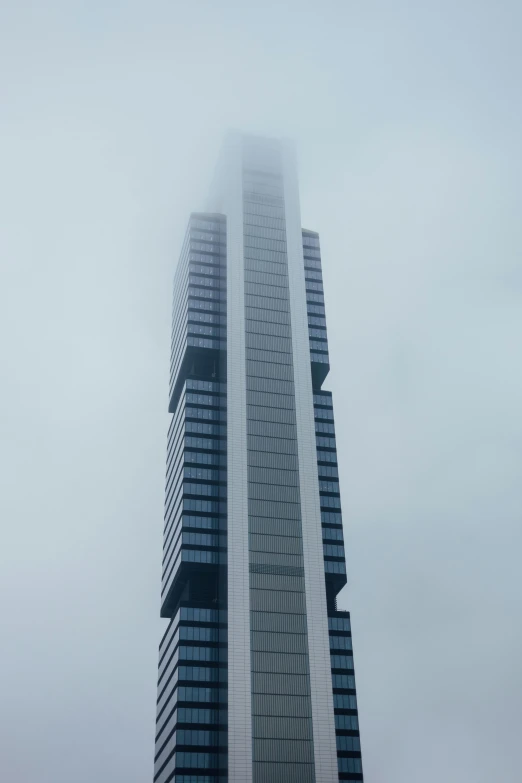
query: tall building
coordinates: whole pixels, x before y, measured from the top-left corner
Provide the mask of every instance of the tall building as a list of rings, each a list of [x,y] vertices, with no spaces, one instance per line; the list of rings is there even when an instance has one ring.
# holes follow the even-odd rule
[[[329,371],[329,362],[318,233],[301,228],[296,167],[291,146],[285,142],[231,134],[225,143],[206,212],[191,215],[175,278],[173,308],[170,392],[161,615],[171,619],[160,645],[154,782],[161,783],[332,783],[339,780],[363,781],[349,613],[337,610],[336,597],[346,580],[332,397],[322,386]]]

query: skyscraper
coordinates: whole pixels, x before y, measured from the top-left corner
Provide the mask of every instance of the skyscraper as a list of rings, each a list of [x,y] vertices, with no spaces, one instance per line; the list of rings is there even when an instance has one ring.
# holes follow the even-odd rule
[[[160,646],[154,783],[332,783],[339,780],[363,781],[349,614],[336,608],[336,597],[346,581],[332,396],[321,387],[329,371],[329,362],[318,233],[302,228],[296,170],[291,144],[231,133],[225,143],[206,212],[191,215],[174,282],[167,469],[161,615],[170,620]]]

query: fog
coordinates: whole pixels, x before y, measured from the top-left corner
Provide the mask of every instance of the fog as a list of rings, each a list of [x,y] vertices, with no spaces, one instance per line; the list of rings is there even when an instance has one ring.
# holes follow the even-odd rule
[[[516,2],[302,2],[50,1],[4,0],[0,9],[0,148],[1,519],[0,780],[6,783],[137,783],[152,780],[157,646],[165,622],[159,619],[160,574],[172,278],[189,212],[202,209],[223,135],[230,128],[295,139],[298,152],[303,226],[320,232],[332,370],[324,386],[334,393],[349,579],[339,604],[352,612],[365,783],[517,783],[520,779],[520,734],[522,727],[522,579],[519,565],[522,542],[522,221],[521,5]]]

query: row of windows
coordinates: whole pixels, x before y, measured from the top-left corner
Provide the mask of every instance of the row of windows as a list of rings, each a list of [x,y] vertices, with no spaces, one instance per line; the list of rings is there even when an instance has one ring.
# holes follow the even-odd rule
[[[254,215],[279,218],[279,219],[284,220],[285,215],[284,210],[281,206],[277,206],[268,204],[263,204],[253,200],[249,200],[247,196],[244,200],[243,205],[244,221],[246,222],[248,215]]]
[[[185,436],[185,448],[205,449],[214,450],[226,450],[226,442],[223,440],[219,440],[208,438],[195,438],[197,437]]]
[[[354,666],[353,661],[353,657],[345,655],[331,655],[331,669],[346,669],[353,670]]]
[[[217,339],[214,340],[209,338],[199,337],[193,337],[189,335],[187,338],[187,345],[193,347],[209,349],[216,350],[226,350],[226,343]]]
[[[308,304],[307,307],[307,313],[310,315],[323,315],[324,317],[325,311],[324,305],[320,305]],[[310,324],[310,320],[309,318],[309,322]]]
[[[223,290],[206,289],[201,287],[190,287],[188,290],[188,294],[189,298],[210,299],[215,300],[226,301],[226,292]],[[194,306],[194,302],[190,302],[190,306]]]
[[[331,557],[344,557],[345,555],[344,546],[340,545],[330,544],[323,544],[323,552],[324,556]]]
[[[329,630],[342,631],[351,631],[351,625],[349,617],[328,617],[328,624]]]
[[[327,333],[326,328],[322,329],[318,328],[312,328],[310,326],[308,330],[309,334],[309,338],[315,338],[313,337],[327,339]]]
[[[196,479],[208,481],[226,481],[226,471],[221,471],[201,468],[199,467],[184,467],[184,477],[190,479]]]
[[[331,434],[335,434],[335,426],[331,423],[316,422],[315,423],[315,429],[316,433],[326,434],[327,433]]]
[[[345,730],[358,731],[359,729],[358,717],[355,715],[343,715],[335,714],[335,728],[339,730]]]
[[[357,701],[355,695],[341,694],[334,694],[334,708],[341,709],[357,709]]]
[[[225,248],[221,245],[217,243],[205,243],[195,240],[191,240],[190,245],[190,251],[202,251],[218,255],[225,252]]]
[[[193,515],[183,515],[183,527],[190,527],[208,529],[220,529],[220,519],[213,517],[205,517]]]
[[[286,241],[260,238],[246,235],[244,238],[244,242],[245,248],[249,247],[257,249],[277,251],[282,253],[286,253]]]
[[[187,391],[185,397],[186,403],[191,403],[201,405],[218,406],[223,406],[225,402],[225,398],[209,394],[196,393],[192,391]]]
[[[176,733],[176,744],[181,745],[192,745],[209,746],[226,745],[227,739],[227,733],[222,731],[222,732],[203,730],[196,730],[178,729]]]
[[[190,223],[191,228],[208,230],[213,231],[219,232],[221,230],[223,233],[226,229],[226,225],[225,221],[219,221],[219,222],[201,219],[202,218],[191,218]]]
[[[188,258],[189,264],[196,263],[200,263],[213,266],[216,268],[221,268],[222,270],[226,270],[226,255],[225,257],[224,247],[222,256],[211,255],[191,250]]]
[[[314,248],[307,246],[303,245],[303,252],[304,256],[314,258],[320,258],[320,252],[318,247]]]
[[[308,259],[305,254],[304,263],[305,269],[305,273],[311,269],[317,270],[321,270],[322,267],[320,258],[316,259],[308,257]]]
[[[222,758],[217,754],[189,752],[176,752],[176,767],[185,768],[211,769],[226,766],[226,759]]]
[[[208,421],[217,421],[226,419],[226,411],[223,409],[218,410],[209,408],[199,408],[191,405],[186,407],[186,416],[189,418],[195,418]]]
[[[331,465],[318,465],[318,473],[319,477],[325,477],[338,478],[338,467]]]
[[[324,304],[324,298],[323,294],[320,294],[308,293],[308,291],[306,295],[307,303],[313,303]],[[308,307],[309,312],[314,312],[309,309]]]
[[[334,417],[332,408],[318,407],[314,405],[314,415],[316,419],[327,420],[333,421]]]
[[[328,352],[328,344],[325,336],[325,339],[321,341],[310,339],[309,342],[310,346],[310,350],[315,351],[323,351]]]
[[[226,712],[222,710],[218,710],[201,708],[186,708],[180,707],[178,710],[178,720],[180,723],[209,724],[213,724],[227,721],[226,720]]]
[[[336,529],[338,528],[324,528],[323,526],[322,532],[323,536],[323,540],[338,540],[343,541],[343,535],[342,528]]]
[[[220,502],[208,500],[203,500],[191,498],[183,498],[183,510],[197,512],[213,514],[226,514],[227,510],[226,502]]]
[[[309,313],[308,318],[308,322],[309,326],[324,326],[326,329],[326,320],[324,316],[311,316]]]
[[[339,497],[331,496],[326,496],[322,495],[320,499],[320,504],[322,508],[341,508],[341,503]]]
[[[220,556],[218,552],[202,550],[188,550],[184,549],[181,554],[181,560],[184,562],[198,563],[215,564],[220,564],[221,560]]]
[[[306,292],[318,292],[322,294],[324,291],[322,282],[318,282],[306,280]],[[321,299],[313,301],[323,301]]]
[[[316,435],[316,446],[322,449],[327,448],[336,449],[336,444],[335,437],[331,437]]]
[[[192,225],[191,227],[190,240],[198,240],[202,241],[216,243],[214,242],[221,243],[224,239],[226,234],[220,232],[219,228],[212,233],[197,230],[197,228]]]
[[[337,743],[337,749],[340,751],[356,751],[356,752],[361,750],[360,741],[359,737],[350,736],[342,735],[337,735],[336,739]]]
[[[186,389],[193,391],[198,391],[218,393],[226,393],[226,384],[215,381],[210,381],[188,378],[185,383]]]
[[[218,622],[226,617],[226,612],[220,613],[224,616],[220,617],[219,610],[207,608],[191,607],[180,607],[180,620],[194,621],[199,622]]]
[[[346,567],[344,562],[328,561],[324,561],[324,569],[325,573],[342,574],[346,574]]]
[[[279,240],[285,241],[286,235],[284,228],[278,228],[265,226],[253,225],[244,221],[244,232],[245,236],[251,236],[261,238]]]
[[[226,701],[226,690],[215,688],[203,688],[187,686],[178,686],[178,701],[199,702],[207,702]]]
[[[351,637],[345,636],[331,636],[330,634],[329,639],[330,649],[340,649],[345,650],[352,651],[352,641]]]
[[[223,681],[226,679],[227,669],[212,668],[195,666],[182,666],[184,665],[178,667],[178,679],[183,680],[205,682],[216,682]],[[333,675],[339,677],[345,677],[348,675]],[[351,686],[343,686],[342,685],[333,687],[353,687]]]
[[[339,772],[358,773],[362,773],[362,764],[360,758],[342,758],[338,758],[338,768]]]
[[[196,274],[207,275],[215,277],[225,277],[226,273],[226,267],[212,263],[195,263],[191,262],[189,268],[189,274]],[[203,259],[204,262],[207,259]],[[315,274],[314,272],[309,274]]]
[[[192,318],[191,311],[196,311],[203,310],[219,312],[226,312],[226,305],[222,305],[218,302],[210,301],[206,301],[199,299],[192,299],[188,304],[189,319]]]
[[[308,270],[305,273],[305,277],[306,281],[312,280],[321,281],[322,281],[322,272],[320,271]]]
[[[214,627],[190,626],[185,626],[181,625],[179,629],[179,639],[183,641],[219,642],[220,637],[219,629]]]
[[[214,648],[195,646],[181,646],[179,649],[179,659],[182,660],[198,661],[203,662],[216,662],[220,660],[220,652],[218,648]],[[335,668],[347,668],[339,666]]]
[[[185,428],[186,432],[202,434],[215,435],[221,434],[222,435],[226,435],[226,426],[222,425],[214,424],[206,424],[197,422],[193,422],[187,421]]]
[[[186,532],[184,531],[182,535],[182,541],[183,545],[217,547],[225,543],[225,539],[217,535],[213,534]]]
[[[323,451],[317,450],[317,456],[318,462],[324,462],[337,463],[337,456],[336,452],[328,451]]]
[[[208,287],[219,288],[224,287],[225,281],[220,278],[216,278],[212,276],[204,276],[196,275],[191,273],[189,276],[189,286],[202,287]]]
[[[210,484],[196,484],[188,482],[184,482],[184,493],[191,495],[212,496],[219,497],[221,488],[218,486]]]
[[[218,327],[220,326],[193,324],[188,323],[187,328],[187,334],[197,335],[210,336],[217,338],[226,338],[226,330]]]
[[[195,303],[192,302],[188,312],[188,322],[194,321],[199,323],[226,324],[226,317],[214,313],[202,312],[195,312],[192,308]],[[199,302],[196,304],[208,304]]]
[[[208,465],[219,465],[226,466],[226,458],[222,455],[209,453],[185,451],[184,454],[184,459],[185,463]]]
[[[334,688],[355,690],[355,679],[354,675],[340,674],[332,674],[332,683]]]
[[[315,248],[319,248],[319,236],[307,234],[303,232],[302,235],[302,239],[303,247],[308,246]]]
[[[323,524],[328,525],[333,525],[342,526],[342,517],[340,513],[336,512],[332,512],[322,511],[321,514],[321,520]]]
[[[340,490],[338,481],[334,481],[320,480],[319,485],[320,492],[339,493]]]

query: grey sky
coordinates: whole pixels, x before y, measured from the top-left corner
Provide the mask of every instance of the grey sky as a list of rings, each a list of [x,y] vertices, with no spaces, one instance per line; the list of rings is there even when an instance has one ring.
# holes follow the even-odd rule
[[[4,0],[0,8],[0,321],[2,325],[1,518],[0,780],[10,783],[140,783],[151,780],[159,602],[171,281],[188,213],[203,207],[222,135],[230,127],[296,139],[299,153],[303,224],[321,233],[332,366],[327,386],[334,391],[350,578],[340,604],[352,609],[364,764],[367,783],[519,783],[522,725],[521,531],[522,515],[522,296],[521,7],[519,2],[277,2],[99,2]]]

